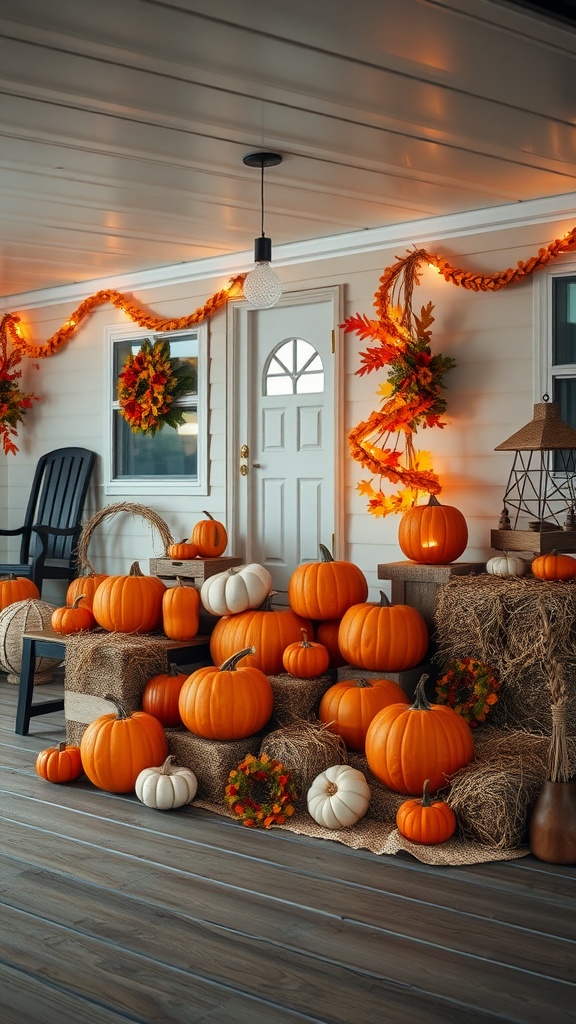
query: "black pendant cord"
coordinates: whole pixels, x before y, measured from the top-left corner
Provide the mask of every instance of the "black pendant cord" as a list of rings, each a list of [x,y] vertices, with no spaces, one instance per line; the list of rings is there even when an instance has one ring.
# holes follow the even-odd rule
[[[261,167],[261,236],[264,237],[265,236],[264,225],[264,162],[262,162]]]

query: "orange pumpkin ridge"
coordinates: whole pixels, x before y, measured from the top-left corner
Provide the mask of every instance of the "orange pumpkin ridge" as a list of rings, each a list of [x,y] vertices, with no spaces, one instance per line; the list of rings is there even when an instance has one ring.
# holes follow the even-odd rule
[[[80,748],[84,772],[92,783],[99,788],[109,792],[124,793],[133,791],[139,773],[145,768],[162,764],[168,754],[167,739],[161,723],[153,716],[143,711],[127,712],[121,702],[114,695],[108,694],[104,697],[115,705],[117,712],[101,716],[88,725],[81,739]]]
[[[274,609],[273,604],[274,591],[266,599],[259,609],[253,609],[220,618],[215,625],[210,636],[210,653],[214,664],[220,664],[240,649],[253,646],[256,652],[246,658],[246,665],[257,667],[268,676],[283,672],[283,652],[288,645],[301,639],[301,629],[306,627],[309,636],[313,636],[312,624],[294,613],[291,609]]]
[[[273,691],[268,677],[255,666],[237,667],[237,662],[255,653],[254,647],[248,647],[236,652],[219,667],[207,666],[194,671],[183,684],[179,699],[179,710],[183,723],[189,731],[206,739],[219,740],[241,739],[255,734],[269,721],[273,706]]]
[[[444,842],[452,836],[455,831],[457,823],[455,812],[443,801],[431,801],[428,790],[430,779],[426,779],[423,786],[423,794],[421,799],[413,799],[404,801],[398,809],[396,817],[396,822],[398,829],[403,836],[413,842],[428,844],[435,844]]]
[[[167,586],[157,577],[144,575],[141,570],[138,562],[133,562],[128,575],[107,577],[98,587],[94,595],[92,611],[96,620],[101,627],[111,632],[140,633],[148,633],[158,628],[162,621],[162,598]]]
[[[310,619],[338,619],[351,606],[365,600],[368,594],[368,584],[363,573],[354,563],[341,560],[335,560],[325,545],[320,544],[320,561],[303,563],[296,568],[291,577],[288,586],[288,598],[290,606],[296,613]]]
[[[408,605],[392,605],[382,591],[380,604],[367,602],[351,606],[342,617],[338,634],[338,643],[341,652],[349,664],[371,671],[395,672],[409,669],[420,663],[427,652],[429,640],[426,623],[418,610]]]
[[[321,700],[318,713],[319,720],[326,724],[329,730],[341,736],[347,748],[353,750],[364,751],[367,730],[372,720],[379,711],[393,703],[410,704],[408,696],[396,682],[386,679],[372,679],[358,678],[343,680],[336,683],[326,691]]]
[[[398,543],[406,558],[420,564],[447,564],[456,560],[464,551],[468,542],[468,530],[465,518],[457,508],[441,505],[435,495],[431,495],[427,505],[414,506],[401,517],[398,534]]]

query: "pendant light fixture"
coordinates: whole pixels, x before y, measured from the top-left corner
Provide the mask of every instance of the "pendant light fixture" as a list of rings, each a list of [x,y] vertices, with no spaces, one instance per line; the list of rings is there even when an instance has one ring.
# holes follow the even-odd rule
[[[256,266],[245,278],[243,289],[245,298],[250,302],[253,307],[262,309],[274,306],[282,294],[283,287],[281,281],[270,266],[272,245],[271,239],[265,236],[264,227],[264,168],[280,165],[282,158],[278,153],[262,152],[247,154],[243,159],[244,164],[250,167],[261,167],[261,235],[254,240],[254,258]]]

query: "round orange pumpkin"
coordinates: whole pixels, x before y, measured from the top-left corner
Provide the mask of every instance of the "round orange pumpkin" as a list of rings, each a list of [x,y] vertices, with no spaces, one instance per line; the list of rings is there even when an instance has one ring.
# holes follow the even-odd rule
[[[325,723],[330,731],[341,736],[347,748],[351,750],[364,751],[366,734],[369,725],[378,712],[393,703],[408,705],[410,701],[402,688],[392,680],[356,678],[338,681],[324,693],[319,706],[318,716],[321,722]]]
[[[116,707],[116,712],[101,716],[87,726],[80,743],[81,756],[85,774],[94,785],[107,792],[122,793],[134,791],[136,779],[142,769],[162,764],[168,754],[167,740],[163,727],[157,718],[143,711],[135,711],[130,715],[113,695],[105,695]]]
[[[224,553],[228,541],[227,532],[223,524],[219,522],[209,513],[205,511],[204,514],[207,518],[198,522],[194,527],[190,539],[192,544],[196,545],[198,553],[201,557],[217,557]]]
[[[67,605],[55,609],[51,617],[51,625],[53,630],[58,633],[65,635],[70,635],[85,630],[93,629],[96,624],[96,621],[90,607],[81,605],[82,594],[77,596],[71,606]]]
[[[397,810],[396,821],[399,832],[406,838],[413,842],[428,844],[438,844],[446,841],[454,834],[457,823],[456,815],[445,801],[431,801],[428,791],[429,780],[425,779],[422,798],[414,798],[404,801]]]
[[[273,691],[269,680],[265,674],[253,666],[236,668],[239,661],[254,653],[254,648],[250,647],[237,652],[219,667],[213,666],[203,667],[192,673],[183,685],[179,699],[179,708],[182,721],[189,731],[207,739],[216,740],[232,740],[245,738],[258,732],[270,719],[273,707]]]
[[[532,574],[537,578],[545,580],[569,580],[576,577],[576,559],[569,555],[560,553],[554,550],[552,552],[540,555],[535,558],[531,565]]]
[[[364,603],[355,605],[344,613],[339,627],[338,640],[340,650],[349,664],[372,671],[396,672],[405,670],[415,666],[423,659],[427,651],[429,639],[426,623],[418,610],[408,605],[392,605],[382,592],[380,604]]]
[[[92,608],[95,619],[101,627],[111,632],[138,633],[148,633],[158,628],[162,621],[162,601],[166,586],[158,577],[144,575],[141,571],[138,562],[133,562],[128,575],[108,576],[97,588],[94,595]]]
[[[267,675],[283,672],[283,652],[288,645],[301,639],[301,630],[305,627],[309,636],[313,636],[312,624],[298,616],[290,609],[274,609],[271,594],[259,609],[250,609],[234,615],[225,616],[219,619],[214,627],[210,637],[210,652],[214,664],[220,664],[232,656],[238,650],[253,646],[255,650],[254,654],[246,658],[245,665],[256,667]]]
[[[0,577],[0,611],[6,608],[10,605],[18,601],[30,599],[40,599],[40,594],[38,588],[32,580],[25,577],[18,577],[13,574],[4,577]]]
[[[313,619],[338,619],[352,605],[365,600],[368,594],[367,580],[361,570],[351,562],[335,559],[325,545],[320,545],[320,560],[299,565],[291,575],[288,586],[288,600],[291,608],[296,614]]]
[[[427,505],[416,506],[404,513],[400,521],[398,536],[399,545],[406,558],[421,564],[445,564],[453,562],[464,552],[468,542],[468,531],[466,521],[463,515],[457,508],[440,504],[435,496],[431,495]]]
[[[309,641],[306,629],[302,629],[302,642],[289,644],[284,650],[282,659],[285,670],[296,678],[309,679],[320,676],[328,667],[330,656],[326,648],[321,643]]]
[[[82,606],[92,608],[94,594],[99,584],[107,578],[107,574],[90,573],[86,575],[78,577],[71,581],[66,592],[66,605],[72,606],[77,597],[81,598],[79,605]]]
[[[338,643],[338,635],[340,624],[340,619],[332,620],[319,620],[314,623],[314,632],[316,641],[322,644],[327,648],[330,657],[329,668],[334,669],[342,666],[346,664],[346,660],[341,653]]]
[[[43,750],[38,754],[35,765],[36,771],[41,777],[52,783],[66,783],[77,779],[84,773],[81,757],[80,747],[76,745],[68,745],[64,742],[60,742],[57,747],[50,747]]]
[[[164,633],[172,640],[181,641],[186,641],[196,636],[199,630],[200,598],[200,592],[192,585],[186,585],[178,578],[175,586],[166,588],[162,597],[162,617]]]
[[[198,546],[189,539],[184,538],[182,541],[173,543],[167,547],[167,556],[174,560],[187,560],[196,558],[199,555]]]
[[[390,789],[398,793],[417,794],[423,791],[424,782],[428,779],[431,791],[435,792],[446,784],[452,774],[469,763],[474,758],[474,744],[471,730],[467,722],[449,706],[429,703],[423,690],[428,676],[423,675],[417,684],[414,701],[409,707],[399,704],[390,705],[375,715],[367,730],[365,746],[366,757],[371,771]]]
[[[172,663],[169,668],[169,672],[157,674],[147,682],[142,695],[142,710],[156,718],[165,727],[178,727],[183,725],[179,709],[179,698],[181,690],[188,677],[188,673],[181,673],[176,665]]]

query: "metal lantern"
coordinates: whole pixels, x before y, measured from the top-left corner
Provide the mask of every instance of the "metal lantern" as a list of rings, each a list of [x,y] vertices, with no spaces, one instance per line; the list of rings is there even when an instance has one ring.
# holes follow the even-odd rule
[[[514,451],[514,461],[505,491],[499,529],[490,531],[492,547],[498,550],[510,550],[545,553],[553,550],[576,551],[575,507],[576,502],[576,431],[560,419],[558,403],[550,402],[548,396],[544,394],[542,402],[535,404],[533,419],[513,435],[496,447],[495,451]]]

